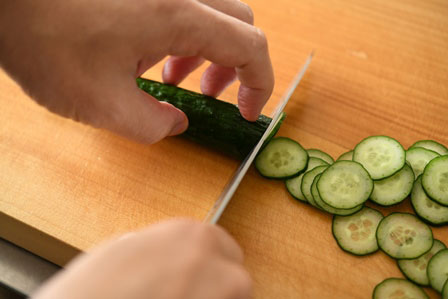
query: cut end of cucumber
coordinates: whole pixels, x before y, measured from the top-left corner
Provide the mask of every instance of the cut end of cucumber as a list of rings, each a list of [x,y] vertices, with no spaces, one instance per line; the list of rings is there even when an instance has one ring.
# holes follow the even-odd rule
[[[306,168],[308,161],[308,157],[307,153],[299,143],[291,139],[283,137],[272,138],[272,141],[260,152],[255,161],[256,168],[264,177],[281,179],[293,177],[299,175]]]
[[[448,206],[448,155],[443,155],[431,160],[425,168],[422,178],[422,184],[424,189],[431,199],[443,205]]]
[[[362,164],[369,173],[373,180],[379,180],[390,176],[402,169],[405,163],[405,151],[399,142],[392,138],[385,136],[371,136],[361,141],[354,149],[353,160]]]
[[[445,283],[448,279],[448,249],[443,249],[436,253],[431,259],[428,264],[427,273],[431,287],[440,293],[442,292],[443,287]]]
[[[351,161],[337,161],[326,170],[322,175],[317,185],[320,196],[323,201],[334,208],[341,209],[351,209],[364,203],[369,197],[373,189],[373,182],[367,172],[359,163]]]
[[[384,252],[393,258],[398,259],[414,259],[419,257],[430,250],[433,244],[433,235],[431,230],[428,226],[413,215],[408,213],[392,213],[386,217],[380,222],[376,234],[379,246]]]
[[[428,163],[433,159],[441,155],[439,155],[439,154],[431,150],[430,150],[423,148],[416,147],[409,149],[406,153],[406,161],[411,165],[413,172],[414,170],[415,177],[417,177],[421,174]]]
[[[372,297],[374,299],[384,299],[388,298],[395,299],[404,299],[409,298],[422,299],[429,298],[427,294],[421,288],[407,280],[399,278],[388,278],[383,281],[375,287]]]
[[[433,140],[421,140],[419,141],[418,141],[411,146],[410,149],[412,148],[419,147],[434,151],[441,155],[447,155],[448,153],[448,148],[441,144]]]
[[[332,229],[333,235],[341,249],[350,253],[357,255],[366,255],[378,251],[378,246],[375,233],[379,223],[384,216],[379,211],[366,207],[364,207],[361,211],[349,216],[333,216]]]

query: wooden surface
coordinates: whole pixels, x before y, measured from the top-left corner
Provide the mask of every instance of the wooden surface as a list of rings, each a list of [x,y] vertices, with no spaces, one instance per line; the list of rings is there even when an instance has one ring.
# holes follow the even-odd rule
[[[375,134],[395,136],[406,148],[418,139],[434,139],[448,146],[448,2],[444,0],[370,0],[303,0],[247,1],[254,10],[256,24],[266,32],[275,71],[276,87],[273,96],[263,113],[269,114],[294,75],[312,49],[317,51],[311,67],[285,110],[289,116],[278,134],[296,139],[306,147],[320,148],[335,157],[352,147],[364,137]],[[96,130],[53,115],[29,100],[5,74],[0,74],[0,235],[59,264],[63,264],[79,251],[85,250],[112,236],[172,217],[204,217],[238,163],[217,153],[178,138],[171,138],[152,146],[137,144],[104,131]],[[342,252],[337,246],[331,234],[331,217],[295,201],[287,193],[282,182],[263,179],[251,168],[225,212],[220,222],[240,243],[245,250],[247,266],[254,280],[255,298],[369,298],[374,286],[387,277],[401,275],[393,260],[380,253],[367,257],[357,258]],[[201,69],[183,83],[183,87],[198,90]],[[448,244],[447,227],[433,229],[435,236]],[[235,83],[221,96],[235,102],[236,87]],[[161,64],[145,74],[149,78],[160,79]],[[411,210],[408,203],[394,209]]]

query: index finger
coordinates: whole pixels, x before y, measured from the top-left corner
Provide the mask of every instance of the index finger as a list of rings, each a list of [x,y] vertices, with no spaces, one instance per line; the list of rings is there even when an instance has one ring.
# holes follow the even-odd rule
[[[238,95],[238,102],[240,111],[243,117],[250,121],[255,121],[272,93],[274,82],[274,77],[266,38],[263,32],[258,28],[197,2],[192,2],[191,5],[179,19],[179,29],[170,47],[171,55],[188,56],[201,56],[217,64],[228,67],[235,67],[240,84]]]

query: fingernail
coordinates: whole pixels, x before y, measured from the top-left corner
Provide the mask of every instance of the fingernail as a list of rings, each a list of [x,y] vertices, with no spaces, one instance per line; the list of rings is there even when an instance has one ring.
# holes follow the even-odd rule
[[[174,127],[172,129],[169,135],[170,136],[178,135],[184,132],[188,127],[188,119],[184,113],[180,111],[179,110],[178,117],[178,121]]]

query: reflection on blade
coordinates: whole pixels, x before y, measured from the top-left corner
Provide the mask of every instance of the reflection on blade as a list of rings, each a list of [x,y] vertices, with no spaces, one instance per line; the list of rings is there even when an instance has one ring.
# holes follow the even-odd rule
[[[204,221],[207,223],[216,224],[236,190],[264,142],[280,119],[281,113],[289,100],[291,96],[303,77],[312,59],[314,52],[312,52],[309,56],[301,70],[297,74],[290,86],[275,110],[270,124],[255,147],[242,163],[226,185],[220,196],[208,213]]]

